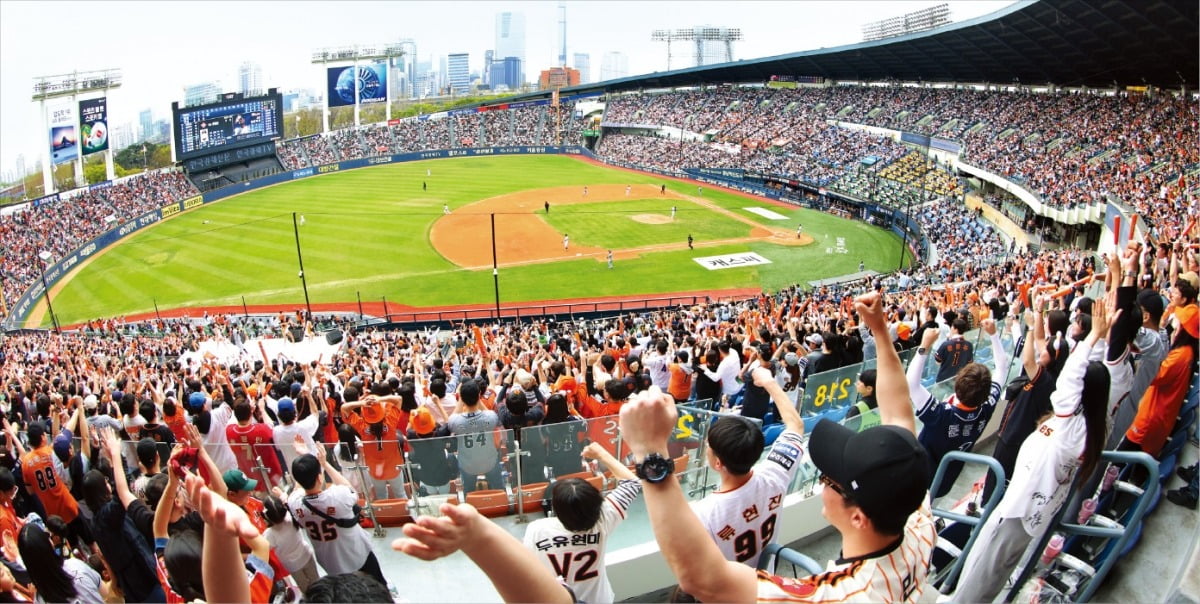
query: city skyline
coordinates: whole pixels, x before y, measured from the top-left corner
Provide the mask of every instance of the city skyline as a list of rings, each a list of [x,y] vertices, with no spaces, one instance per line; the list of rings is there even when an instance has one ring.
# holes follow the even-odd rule
[[[17,175],[18,155],[23,157],[26,171],[32,172],[45,153],[46,137],[38,104],[30,101],[34,77],[110,68],[122,70],[122,87],[108,93],[109,121],[114,125],[139,124],[142,110],[150,109],[155,119],[169,119],[171,101],[183,101],[185,86],[220,81],[224,92],[236,91],[241,80],[238,70],[247,60],[261,67],[261,88],[323,90],[322,67],[311,63],[312,52],[320,48],[392,42],[411,37],[417,44],[416,62],[442,66],[451,52],[470,56],[469,73],[484,73],[483,54],[496,46],[497,15],[508,12],[521,15],[526,59],[522,64],[525,82],[559,62],[558,2],[389,2],[293,3],[240,2],[239,14],[258,21],[262,28],[213,28],[199,35],[188,28],[229,5],[212,2],[141,3],[137,2],[44,3],[8,0],[0,3],[0,54],[8,58],[0,77],[0,174],[7,181]],[[859,42],[864,22],[931,6],[936,0],[904,0],[875,2],[740,2],[734,12],[723,2],[566,2],[568,58],[579,53],[601,58],[601,69],[589,79],[599,82],[604,72],[603,64],[613,51],[621,51],[628,66],[626,76],[666,70],[666,50],[649,39],[652,29],[690,27],[702,23],[741,28],[746,38],[736,44],[734,61]],[[1010,5],[1011,0],[950,2],[954,22],[973,18]],[[64,14],[97,14],[108,27],[100,35],[89,20],[58,18]],[[48,44],[41,24],[56,22],[55,44]]]

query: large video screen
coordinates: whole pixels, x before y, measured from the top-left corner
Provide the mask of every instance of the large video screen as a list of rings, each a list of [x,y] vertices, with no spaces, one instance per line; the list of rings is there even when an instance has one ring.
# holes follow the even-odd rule
[[[327,68],[327,98],[329,107],[351,106],[355,105],[355,92],[357,87],[359,104],[367,104],[385,102],[387,97],[387,70],[384,61],[356,66]]]
[[[220,150],[247,146],[282,136],[282,97],[279,93],[261,97],[243,98],[221,101],[213,104],[174,110],[174,119],[176,159],[180,161]]]

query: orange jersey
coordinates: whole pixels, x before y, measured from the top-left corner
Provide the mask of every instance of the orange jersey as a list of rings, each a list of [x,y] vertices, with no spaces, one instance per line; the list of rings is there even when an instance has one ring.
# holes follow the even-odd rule
[[[678,401],[686,401],[690,396],[693,376],[691,372],[686,371],[677,363],[672,363],[668,366],[669,376],[668,393]]]
[[[68,524],[78,516],[78,504],[67,488],[64,479],[55,468],[52,448],[48,443],[27,453],[22,459],[22,474],[26,487],[40,499],[48,515],[58,515]]]
[[[177,442],[187,442],[187,434],[185,428],[187,421],[184,412],[177,408],[175,414],[171,416],[164,416],[163,422],[172,432]]]
[[[17,543],[17,536],[24,523],[17,515],[10,500],[0,503],[0,551],[6,560],[16,563],[19,555]]]
[[[382,435],[376,437],[363,417],[357,413],[350,413],[344,416],[344,421],[355,429],[363,440],[361,451],[370,476],[377,480],[390,480],[399,476],[400,470],[397,466],[404,462],[398,438],[401,433],[402,414],[398,408],[389,404],[382,425]]]

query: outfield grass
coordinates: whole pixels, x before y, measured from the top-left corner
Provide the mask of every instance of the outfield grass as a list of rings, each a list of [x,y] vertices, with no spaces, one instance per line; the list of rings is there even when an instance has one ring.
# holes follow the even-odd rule
[[[453,209],[481,199],[519,191],[569,185],[663,183],[663,179],[558,156],[515,156],[450,159],[387,165],[325,175],[254,191],[185,213],[136,234],[98,256],[72,277],[52,301],[61,322],[72,323],[94,318],[153,311],[155,302],[160,309],[237,304],[303,304],[292,213],[305,216],[299,233],[310,298],[313,303],[387,299],[391,303],[427,306],[491,302],[493,293],[491,271],[466,271],[455,267],[429,247],[427,233],[446,203]],[[895,270],[901,242],[884,230],[813,211],[783,208],[706,188],[703,198],[764,225],[794,226],[798,220],[820,243],[797,248],[757,243],[655,253],[618,261],[614,271],[598,260],[588,259],[505,268],[500,273],[501,300],[505,302],[759,286],[770,289],[856,271],[860,258],[874,271]],[[631,221],[630,213],[663,213],[662,201],[636,200],[621,202],[555,207],[548,220],[578,243],[621,248],[640,238],[682,242],[691,231],[698,240],[746,236],[750,227],[725,216],[682,203],[675,224],[651,225]],[[690,258],[753,250],[774,262],[765,266],[713,271],[704,269]],[[742,208],[758,205],[787,216],[785,221],[769,221]],[[848,254],[826,253],[825,238],[844,237]],[[695,184],[669,182],[667,187],[685,195],[696,195]],[[490,233],[463,233],[464,240],[489,239]]]

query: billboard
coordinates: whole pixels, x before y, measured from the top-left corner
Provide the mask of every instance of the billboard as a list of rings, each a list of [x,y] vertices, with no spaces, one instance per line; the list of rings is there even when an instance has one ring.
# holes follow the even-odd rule
[[[78,156],[79,150],[74,104],[68,100],[67,102],[53,105],[48,108],[49,116],[50,159],[52,164],[59,164],[75,160]]]
[[[173,116],[177,159],[183,161],[207,154],[234,148],[248,147],[282,136],[282,95],[276,92],[264,96],[254,97],[235,96],[209,104],[181,109],[173,106]]]
[[[107,150],[109,146],[106,107],[106,96],[95,99],[80,100],[79,105],[80,137],[82,144],[82,152],[84,156]]]
[[[385,62],[378,62],[363,65],[328,68],[327,73],[327,98],[329,107],[353,106],[355,102],[355,92],[357,80],[359,104],[385,102],[387,97],[387,71]]]

